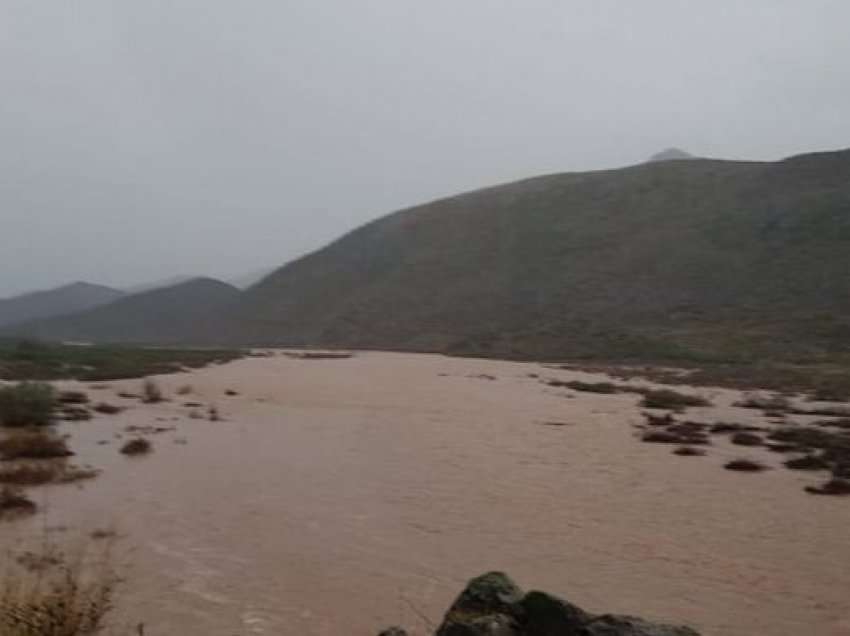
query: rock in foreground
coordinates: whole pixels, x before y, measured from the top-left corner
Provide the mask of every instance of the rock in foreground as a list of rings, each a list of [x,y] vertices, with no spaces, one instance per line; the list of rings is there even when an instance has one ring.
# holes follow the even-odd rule
[[[594,616],[567,601],[540,591],[532,591],[525,595],[507,575],[500,572],[490,572],[472,580],[454,602],[437,631],[435,636],[700,636],[690,627],[654,623],[630,616],[606,615]],[[393,627],[392,636],[402,636],[403,630]]]

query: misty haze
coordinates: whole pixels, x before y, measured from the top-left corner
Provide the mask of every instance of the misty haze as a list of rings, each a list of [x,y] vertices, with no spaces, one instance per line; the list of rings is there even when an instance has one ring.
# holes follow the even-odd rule
[[[0,1],[0,457],[0,636],[314,635],[401,636],[850,636],[850,38],[850,5],[834,0],[720,3],[509,0],[415,3],[404,0],[52,2]]]

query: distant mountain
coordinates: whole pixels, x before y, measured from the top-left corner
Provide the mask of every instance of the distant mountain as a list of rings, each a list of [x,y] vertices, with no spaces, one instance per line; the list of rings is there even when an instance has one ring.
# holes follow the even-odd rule
[[[20,323],[0,329],[0,335],[32,337],[42,339],[149,344],[201,343],[221,338],[219,320],[228,305],[236,301],[240,294],[239,290],[223,282],[207,278],[197,278],[175,285],[123,297],[109,304],[69,316]]]
[[[0,329],[0,334],[108,342],[309,345],[333,347],[434,351],[487,356],[560,359],[581,358],[791,361],[850,350],[850,150],[796,156],[776,163],[713,160],[657,161],[617,170],[549,175],[472,192],[403,210],[366,224],[324,248],[283,266],[243,292],[217,280],[199,279],[127,297],[75,315],[30,322]]]
[[[256,284],[277,269],[270,267],[267,268],[246,273],[227,280],[227,282],[241,289],[246,289]]]
[[[123,288],[124,293],[128,294],[137,294],[163,288],[172,287],[191,280],[198,278],[198,276],[182,275],[178,275],[167,278],[138,284]]]
[[[669,148],[651,156],[648,161],[651,162],[655,162],[675,160],[681,160],[694,159],[698,158],[679,148]]]
[[[641,357],[786,357],[850,349],[850,150],[799,156],[773,163],[712,160],[658,161],[616,170],[549,175],[473,192],[394,213],[357,229],[327,247],[288,264],[244,292],[228,332],[247,342],[438,351],[483,355],[558,358],[582,356]]]
[[[52,289],[24,294],[0,300],[0,326],[41,318],[46,318],[83,311],[108,303],[123,296],[123,292],[109,287],[83,282],[77,282]]]

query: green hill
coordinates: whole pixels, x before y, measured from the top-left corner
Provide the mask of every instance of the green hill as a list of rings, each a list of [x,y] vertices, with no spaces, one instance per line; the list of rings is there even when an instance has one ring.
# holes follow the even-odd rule
[[[281,268],[244,293],[227,331],[238,341],[251,342],[442,351],[469,354],[544,358],[591,357],[674,359],[746,359],[757,357],[786,359],[850,349],[850,150],[799,156],[773,163],[699,159],[652,162],[624,169],[545,176],[473,192],[397,212],[355,230],[328,246]]]

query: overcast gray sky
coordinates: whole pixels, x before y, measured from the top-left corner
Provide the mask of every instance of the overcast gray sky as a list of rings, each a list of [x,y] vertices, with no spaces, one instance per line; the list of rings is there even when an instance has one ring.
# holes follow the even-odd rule
[[[0,0],[0,296],[80,279],[120,286],[190,273],[228,277],[283,263],[378,215],[444,195],[540,173],[613,167],[639,162],[662,147],[678,146],[703,156],[763,159],[850,146],[850,2],[839,0],[319,0]]]

